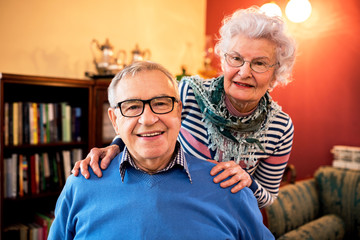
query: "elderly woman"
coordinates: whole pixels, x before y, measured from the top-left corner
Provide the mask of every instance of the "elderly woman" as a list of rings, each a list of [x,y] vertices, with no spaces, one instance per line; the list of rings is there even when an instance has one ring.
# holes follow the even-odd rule
[[[281,180],[291,152],[294,128],[291,119],[276,102],[272,101],[269,93],[277,84],[285,85],[289,82],[295,58],[295,41],[285,33],[284,21],[277,17],[270,17],[260,12],[256,6],[245,10],[238,10],[231,16],[225,19],[220,30],[220,39],[215,47],[216,54],[220,57],[223,76],[205,81],[197,76],[183,78],[179,86],[180,94],[183,105],[181,131],[178,139],[186,152],[203,159],[213,159],[217,164],[210,172],[214,177],[214,182],[225,188],[232,185],[232,192],[236,192],[247,186],[253,191],[260,208],[264,207],[272,203],[277,196]],[[77,175],[80,167],[83,175],[87,175],[87,165],[91,165],[97,175],[101,177],[101,172],[98,166],[98,159],[104,157],[101,167],[105,168],[110,160],[119,152],[119,148],[113,145],[102,149],[94,148],[83,162],[77,162],[72,173]]]

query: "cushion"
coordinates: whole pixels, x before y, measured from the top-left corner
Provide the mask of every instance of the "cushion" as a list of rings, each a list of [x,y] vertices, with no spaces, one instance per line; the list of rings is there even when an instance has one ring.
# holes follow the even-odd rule
[[[285,234],[276,240],[340,240],[344,239],[345,229],[345,225],[343,220],[336,215],[332,214],[330,215],[326,215],[310,222],[300,227]]]
[[[326,167],[322,167],[317,170],[314,175],[319,187],[319,195],[321,207],[323,214],[335,214],[341,217],[345,221],[346,234],[344,239],[360,239],[360,170],[352,170],[335,168],[327,166]]]
[[[278,197],[273,204],[265,208],[265,212],[267,217],[268,228],[273,233],[275,237],[279,237],[285,233],[297,228],[302,225],[315,219],[319,216],[319,205],[318,194],[315,181],[314,179],[309,179],[307,180],[299,181],[294,184],[289,184],[280,188]]]

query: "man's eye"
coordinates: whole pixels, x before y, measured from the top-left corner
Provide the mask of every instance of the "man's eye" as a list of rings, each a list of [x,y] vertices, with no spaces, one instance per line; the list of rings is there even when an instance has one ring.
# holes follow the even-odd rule
[[[141,108],[141,105],[139,104],[130,104],[132,105],[127,105],[123,106],[123,109],[126,111],[133,111]]]
[[[138,105],[131,105],[133,106],[129,106],[128,109],[138,109],[141,107]]]
[[[165,102],[157,102],[152,105],[156,106],[160,106],[159,107],[166,105],[169,105]]]

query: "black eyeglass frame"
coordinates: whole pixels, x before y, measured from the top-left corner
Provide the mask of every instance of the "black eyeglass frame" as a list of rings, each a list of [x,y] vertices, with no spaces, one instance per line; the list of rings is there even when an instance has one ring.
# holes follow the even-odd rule
[[[224,56],[225,60],[229,66],[234,67],[242,67],[245,63],[246,62],[248,62],[250,65],[251,70],[252,70],[257,73],[264,73],[266,72],[271,68],[277,65],[279,65],[279,62],[276,63],[272,65],[266,65],[267,69],[264,71],[257,71],[253,69],[252,65],[252,61],[246,61],[243,57],[239,56],[243,61],[243,63],[241,65],[237,65],[237,66],[230,63],[229,62],[228,58],[226,57],[231,55],[227,54],[229,53],[225,53]]]
[[[146,104],[148,104],[152,112],[156,114],[166,114],[172,112],[174,108],[174,103],[179,101],[174,97],[170,96],[159,96],[147,100],[135,99],[129,99],[124,101],[118,102],[116,107],[114,108],[119,108],[121,114],[125,117],[137,117],[142,115],[144,111],[145,105]],[[130,101],[139,101],[143,103],[142,111],[138,114],[134,116],[128,116],[123,113],[121,109],[121,105],[125,102],[129,102]],[[150,103],[151,101],[155,99],[159,99],[160,98],[170,98],[172,101],[172,105],[171,110],[170,110],[166,112],[158,113],[154,111]]]

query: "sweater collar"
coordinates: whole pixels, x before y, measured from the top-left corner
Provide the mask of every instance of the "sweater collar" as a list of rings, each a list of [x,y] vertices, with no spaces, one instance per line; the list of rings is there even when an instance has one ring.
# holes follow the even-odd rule
[[[192,183],[191,175],[190,174],[185,156],[185,155],[181,146],[179,142],[177,142],[175,148],[173,160],[171,160],[167,167],[158,171],[156,174],[161,172],[165,172],[168,171],[176,166],[178,166],[185,170],[189,179],[190,183]],[[122,182],[124,182],[125,175],[127,167],[132,167],[139,171],[143,171],[142,170],[138,168],[131,157],[129,152],[126,146],[125,147],[121,157],[119,171],[120,169],[120,174]]]

